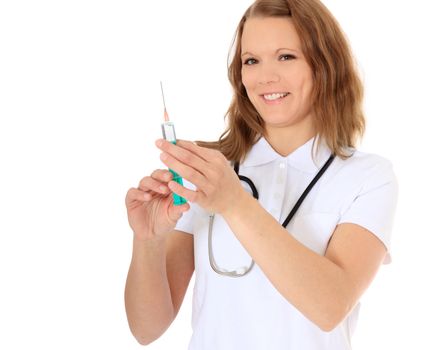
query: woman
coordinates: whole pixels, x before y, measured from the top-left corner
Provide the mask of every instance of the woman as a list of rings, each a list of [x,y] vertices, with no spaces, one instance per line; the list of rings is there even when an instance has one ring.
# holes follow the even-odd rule
[[[375,276],[380,264],[389,262],[389,242],[397,195],[397,184],[390,162],[381,157],[356,151],[355,144],[365,127],[362,109],[362,87],[354,66],[350,50],[338,25],[328,10],[317,0],[258,0],[246,11],[237,29],[235,54],[229,68],[229,77],[234,90],[234,98],[228,111],[229,127],[216,143],[178,141],[177,146],[162,140],[157,141],[163,163],[180,174],[187,182],[184,187],[172,181],[169,170],[157,170],[141,180],[139,187],[130,189],[126,198],[129,222],[134,232],[133,254],[126,285],[125,300],[130,329],[141,344],[148,344],[164,333],[176,316],[195,267],[196,275],[193,300],[193,332],[189,349],[306,349],[351,349],[351,338],[357,318],[360,298]],[[180,206],[173,206],[172,191],[190,202]],[[246,179],[250,179],[255,188],[251,189]],[[252,196],[258,191],[258,201]]]

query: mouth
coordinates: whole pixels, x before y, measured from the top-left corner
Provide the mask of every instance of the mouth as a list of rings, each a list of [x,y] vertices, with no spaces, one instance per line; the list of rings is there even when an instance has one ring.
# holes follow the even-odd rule
[[[276,104],[281,103],[282,100],[287,97],[290,93],[286,92],[278,92],[276,93],[272,93],[260,95],[264,102],[268,104]]]

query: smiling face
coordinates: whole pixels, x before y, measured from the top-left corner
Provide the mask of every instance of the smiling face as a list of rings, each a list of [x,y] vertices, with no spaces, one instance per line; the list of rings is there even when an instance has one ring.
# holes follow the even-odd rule
[[[283,17],[271,17],[261,18],[253,17],[246,21],[241,39],[242,82],[250,100],[264,121],[268,135],[274,132],[274,130],[286,128],[305,133],[313,132],[311,110],[312,72],[302,52],[299,38],[291,18]]]

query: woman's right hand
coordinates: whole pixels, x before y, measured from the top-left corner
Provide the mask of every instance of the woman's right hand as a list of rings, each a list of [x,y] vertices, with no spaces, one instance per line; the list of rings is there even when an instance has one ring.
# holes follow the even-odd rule
[[[177,222],[185,211],[189,210],[190,207],[188,203],[178,206],[174,206],[172,193],[167,184],[172,178],[171,172],[167,170],[157,169],[149,176],[144,177],[140,182],[138,188],[131,188],[127,193],[125,201],[128,215],[128,220],[136,239],[143,240],[156,239],[163,238],[175,228]]]

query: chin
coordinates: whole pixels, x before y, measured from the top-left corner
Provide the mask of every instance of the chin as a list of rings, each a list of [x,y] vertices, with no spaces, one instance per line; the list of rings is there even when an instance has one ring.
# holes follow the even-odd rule
[[[264,113],[265,114],[261,114],[261,116],[265,123],[272,126],[276,125],[277,126],[293,124],[298,120],[292,116],[286,116],[281,113],[280,114]]]

